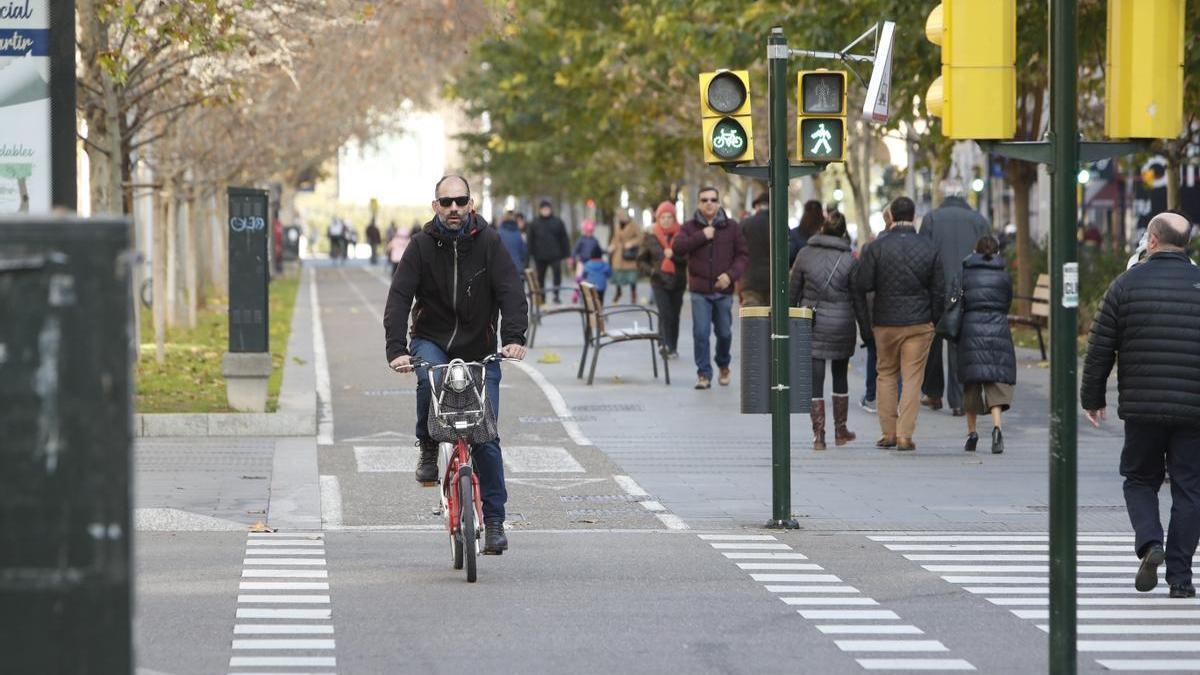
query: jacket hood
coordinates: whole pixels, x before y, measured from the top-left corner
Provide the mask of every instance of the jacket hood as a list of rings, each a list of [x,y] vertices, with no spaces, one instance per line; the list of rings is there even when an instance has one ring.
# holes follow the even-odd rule
[[[817,234],[808,238],[807,243],[808,246],[814,246],[850,252],[851,248],[850,242],[842,238],[824,234]]]
[[[470,213],[463,227],[458,230],[452,230],[444,225],[437,216],[423,226],[423,231],[439,241],[448,243],[459,238],[474,238],[484,229],[488,226],[487,221],[481,216],[476,213]]]
[[[719,208],[713,219],[712,226],[719,228],[724,227],[728,222],[727,214],[723,208]],[[697,208],[694,212],[692,218],[696,223],[704,224],[707,222]]]
[[[999,255],[995,255],[990,259],[986,259],[982,254],[976,253],[972,253],[963,260],[963,268],[978,268],[1005,269],[1005,261],[1003,257]]]
[[[955,195],[945,197],[939,208],[952,207],[956,207],[969,209],[971,208],[967,201],[963,197]]]

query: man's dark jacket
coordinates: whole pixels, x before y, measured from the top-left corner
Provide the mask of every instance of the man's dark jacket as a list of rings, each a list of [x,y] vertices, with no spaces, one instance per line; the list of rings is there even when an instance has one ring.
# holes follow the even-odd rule
[[[746,243],[749,262],[745,273],[742,278],[742,290],[759,292],[764,298],[769,296],[770,280],[770,225],[768,209],[761,209],[741,222],[742,233]]]
[[[950,288],[962,271],[961,262],[973,252],[979,239],[990,233],[990,227],[987,220],[977,211],[971,208],[965,200],[957,196],[946,197],[941,205],[924,216],[921,223],[920,234],[932,239],[938,249],[943,268],[946,287]]]
[[[1093,321],[1081,381],[1080,402],[1084,410],[1098,410],[1106,407],[1106,382],[1116,359],[1118,372],[1118,416],[1125,420],[1173,425],[1200,426],[1200,272],[1182,252],[1159,252],[1120,276],[1111,284]]]
[[[706,224],[699,212],[684,224],[675,240],[673,250],[676,256],[686,256],[690,288],[693,293],[710,294],[732,294],[735,282],[744,274],[748,263],[746,244],[737,222],[727,217],[722,208],[713,218],[715,233],[712,240],[707,239],[703,232]],[[721,291],[715,287],[716,279],[723,273],[729,276],[730,284]]]
[[[499,336],[504,344],[525,344],[528,310],[521,279],[496,230],[477,214],[473,214],[458,234],[444,228],[435,218],[411,239],[394,274],[384,313],[387,358],[389,362],[399,356],[408,355],[408,337],[421,337],[437,344],[452,358],[477,360],[497,351],[496,325],[499,312],[502,319]],[[412,328],[406,332],[411,307]]]
[[[938,322],[943,310],[945,287],[942,265],[937,249],[931,239],[919,235],[911,223],[897,223],[888,232],[887,236],[879,237],[864,249],[860,259],[855,287],[860,297],[856,308],[871,308],[868,317],[861,322],[871,326],[904,326]],[[871,292],[875,293],[873,302],[869,306],[865,297]]]
[[[556,262],[569,258],[571,254],[571,247],[565,225],[561,219],[553,214],[547,217],[538,216],[527,224],[527,242],[530,256],[536,261],[545,262]]]

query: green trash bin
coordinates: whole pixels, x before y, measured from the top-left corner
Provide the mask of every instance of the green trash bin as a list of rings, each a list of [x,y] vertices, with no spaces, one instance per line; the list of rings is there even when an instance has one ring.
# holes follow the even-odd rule
[[[766,307],[746,307],[739,310],[741,349],[740,367],[741,371],[741,413],[746,414],[770,414],[770,352],[771,332],[770,309]],[[789,308],[790,346],[790,412],[808,414],[811,408],[811,359],[812,311],[807,308]]]
[[[70,218],[0,218],[0,623],[8,645],[0,671],[16,673],[130,673],[132,669],[130,616],[131,598],[130,536],[131,360],[130,226],[126,221]]]

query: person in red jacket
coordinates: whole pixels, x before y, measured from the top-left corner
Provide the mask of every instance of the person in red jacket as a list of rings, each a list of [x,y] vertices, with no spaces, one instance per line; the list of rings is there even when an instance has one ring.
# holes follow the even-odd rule
[[[708,186],[700,189],[698,196],[699,206],[693,217],[684,224],[674,243],[674,255],[686,257],[692,306],[694,354],[698,377],[695,389],[710,389],[713,374],[712,357],[709,345],[710,330],[716,337],[715,361],[719,371],[718,383],[725,387],[731,380],[732,300],[734,284],[746,270],[748,263],[748,249],[740,227],[720,206],[718,189]]]

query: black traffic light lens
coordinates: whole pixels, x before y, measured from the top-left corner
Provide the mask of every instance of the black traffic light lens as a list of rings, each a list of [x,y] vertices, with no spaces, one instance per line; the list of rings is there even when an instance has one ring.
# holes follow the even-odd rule
[[[842,114],[844,78],[839,74],[829,74],[813,73],[805,75],[802,79],[802,90],[803,112],[807,114]]]
[[[708,105],[715,111],[728,114],[738,110],[744,103],[747,95],[746,88],[739,77],[728,72],[718,74],[709,82],[707,94]]]
[[[736,120],[732,118],[724,118],[714,125],[710,140],[710,144],[713,154],[723,159],[733,159],[743,154],[747,149],[749,139],[743,126]]]

